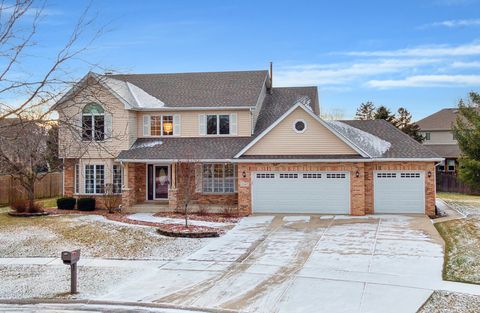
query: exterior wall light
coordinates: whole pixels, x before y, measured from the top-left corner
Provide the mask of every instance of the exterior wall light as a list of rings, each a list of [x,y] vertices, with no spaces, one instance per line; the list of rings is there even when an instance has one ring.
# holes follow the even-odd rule
[[[355,174],[356,178],[359,178],[360,176],[360,174],[358,170],[357,170]]]
[[[430,179],[432,175],[432,174],[431,170],[430,172],[429,170],[427,174]]]
[[[246,173],[244,170],[242,173],[242,177],[245,178],[246,178]]]

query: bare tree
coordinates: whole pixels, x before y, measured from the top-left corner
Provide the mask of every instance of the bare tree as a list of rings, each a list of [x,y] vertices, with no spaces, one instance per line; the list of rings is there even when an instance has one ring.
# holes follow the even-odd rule
[[[185,218],[185,227],[189,228],[188,218],[190,207],[191,202],[196,199],[197,194],[196,189],[198,182],[196,181],[198,177],[197,173],[196,173],[200,163],[193,159],[189,159],[186,161],[181,161],[176,164],[176,177],[177,199],[177,207],[182,210]]]
[[[42,166],[47,166],[50,171],[58,170],[60,162],[53,162],[47,148],[56,145],[57,137],[48,134],[55,122],[53,103],[57,102],[65,92],[75,86],[78,80],[69,70],[71,63],[79,57],[104,31],[103,26],[94,31],[96,16],[91,14],[89,6],[82,13],[65,43],[53,56],[47,57],[49,63],[43,71],[38,69],[43,67],[30,68],[25,65],[33,58],[37,57],[35,47],[39,45],[38,27],[40,20],[44,17],[46,1],[26,0],[17,0],[11,4],[1,1],[0,6],[0,171],[9,174],[18,179],[27,192],[31,207],[35,199],[35,182],[41,179],[40,170]],[[76,139],[81,138],[81,126],[74,117],[67,117],[62,120],[62,127],[76,134]],[[78,99],[68,105],[74,107],[83,99]],[[89,68],[99,68],[90,63]],[[102,84],[98,78],[94,84]],[[42,54],[42,60],[47,59]],[[96,92],[94,87],[92,93]]]

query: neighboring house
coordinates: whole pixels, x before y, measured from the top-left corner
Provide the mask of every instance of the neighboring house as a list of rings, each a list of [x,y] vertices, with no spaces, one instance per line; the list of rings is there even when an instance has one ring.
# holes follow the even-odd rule
[[[458,112],[458,108],[445,108],[417,122],[421,130],[421,134],[425,139],[423,144],[436,153],[446,159],[437,166],[437,171],[441,172],[456,173],[458,163],[457,160],[460,155],[460,149],[454,135],[452,128],[456,120]]]
[[[179,161],[195,162],[196,204],[237,206],[240,214],[265,213],[317,213],[361,215],[375,213],[425,213],[433,216],[435,208],[435,164],[443,159],[383,120],[365,121],[325,121],[319,118],[320,110],[316,87],[273,88],[269,71],[228,72],[162,74],[100,75],[90,73],[73,89],[56,104],[60,119],[60,154],[65,163],[64,181],[65,195],[81,197],[90,196],[101,198],[106,183],[113,184],[125,207],[133,207],[141,203],[167,203],[173,210],[177,205],[180,182],[184,178],[177,174]],[[65,125],[72,123],[79,126],[76,132]],[[105,149],[97,149],[95,143],[100,143]],[[97,83],[97,92],[90,91]]]

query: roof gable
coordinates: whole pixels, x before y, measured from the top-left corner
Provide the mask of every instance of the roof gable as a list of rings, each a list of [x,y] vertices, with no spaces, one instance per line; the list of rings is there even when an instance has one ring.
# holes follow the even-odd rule
[[[438,130],[451,130],[456,120],[457,115],[458,111],[458,108],[447,108],[439,111],[418,121],[416,123],[424,132],[429,130],[433,131]]]
[[[360,149],[350,141],[332,128],[301,103],[298,103],[293,106],[274,123],[266,129],[254,140],[235,156],[235,159],[243,155],[335,155],[354,155],[369,156],[366,152]],[[293,125],[297,120],[301,120],[305,121],[307,126],[305,132],[299,134],[294,130]]]

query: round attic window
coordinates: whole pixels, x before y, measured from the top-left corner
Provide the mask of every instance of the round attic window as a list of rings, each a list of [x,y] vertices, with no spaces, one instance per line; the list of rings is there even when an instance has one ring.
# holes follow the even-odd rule
[[[295,132],[299,133],[303,133],[306,129],[306,122],[303,120],[296,120],[293,125]]]

